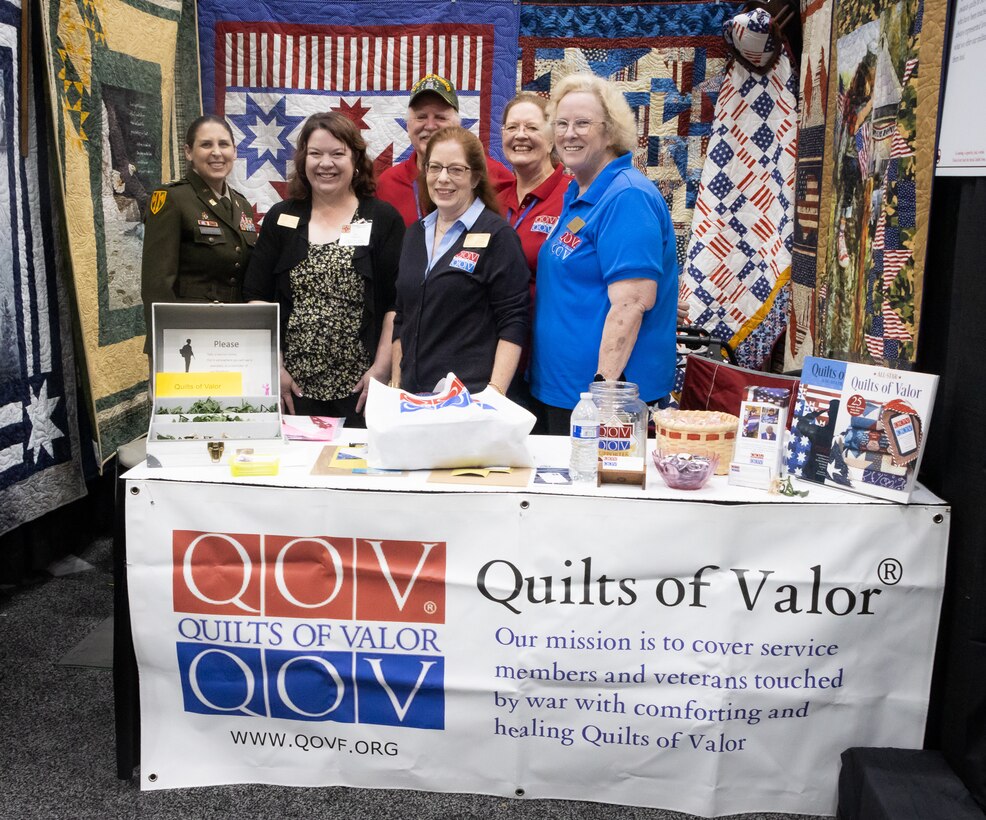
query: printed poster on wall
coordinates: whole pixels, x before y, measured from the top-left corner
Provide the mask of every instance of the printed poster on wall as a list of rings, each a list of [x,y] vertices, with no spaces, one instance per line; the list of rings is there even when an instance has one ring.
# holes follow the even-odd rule
[[[141,687],[141,787],[154,789],[248,782],[304,786],[341,785],[566,798],[658,807],[708,816],[756,811],[835,814],[839,753],[849,746],[921,746],[943,579],[947,524],[932,520],[947,508],[874,504],[712,505],[539,495],[353,492],[137,481],[130,481],[126,526],[142,534],[128,549],[130,596]],[[701,519],[701,536],[678,550],[667,534],[693,533]]]

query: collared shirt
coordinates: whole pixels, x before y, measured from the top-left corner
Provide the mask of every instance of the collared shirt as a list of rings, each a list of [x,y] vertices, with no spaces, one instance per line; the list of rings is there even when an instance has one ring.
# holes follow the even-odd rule
[[[564,166],[560,163],[550,176],[536,188],[525,196],[523,202],[518,202],[516,179],[513,185],[498,194],[498,201],[507,220],[520,237],[525,257],[532,274],[532,300],[534,278],[537,268],[537,259],[541,246],[553,230],[563,206],[563,198],[571,177],[565,175]]]
[[[479,198],[475,198],[471,204],[466,210],[449,228],[442,238],[436,251],[434,244],[437,222],[439,214],[437,210],[431,212],[422,220],[425,230],[425,240],[428,253],[428,265],[425,271],[426,277],[436,263],[457,240],[465,232],[472,228],[485,206]]]
[[[625,369],[626,379],[639,385],[641,399],[652,402],[669,393],[674,381],[677,290],[677,262],[675,236],[667,204],[653,183],[632,167],[632,156],[628,154],[613,159],[598,174],[582,197],[576,180],[569,183],[558,225],[539,251],[538,297],[535,303],[531,373],[531,393],[548,406],[573,408],[595,374],[604,325],[611,306],[607,289],[614,283],[629,279],[652,279],[657,285],[657,304],[644,315]]]

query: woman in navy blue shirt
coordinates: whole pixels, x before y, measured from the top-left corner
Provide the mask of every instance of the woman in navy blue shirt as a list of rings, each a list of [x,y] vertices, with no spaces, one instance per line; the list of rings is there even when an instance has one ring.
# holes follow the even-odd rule
[[[439,130],[428,140],[419,187],[425,192],[426,216],[407,228],[399,266],[393,352],[393,383],[413,393],[432,392],[439,380],[452,371],[473,393],[489,386],[504,394],[514,375],[528,331],[529,273],[518,236],[498,212],[496,198],[488,177],[484,151],[478,137],[458,126]]]

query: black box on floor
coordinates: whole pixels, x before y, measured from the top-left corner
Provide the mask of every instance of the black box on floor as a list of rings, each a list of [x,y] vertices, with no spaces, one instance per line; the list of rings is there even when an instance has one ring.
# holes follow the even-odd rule
[[[938,751],[889,748],[857,748],[847,749],[841,756],[842,766],[839,777],[838,794],[838,819],[843,820],[982,820],[984,815],[964,785]]]

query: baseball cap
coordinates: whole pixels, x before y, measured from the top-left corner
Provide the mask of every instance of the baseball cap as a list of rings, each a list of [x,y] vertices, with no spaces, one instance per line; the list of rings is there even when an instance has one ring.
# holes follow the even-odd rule
[[[447,79],[435,74],[428,74],[417,81],[412,88],[409,102],[411,106],[422,94],[431,93],[436,94],[457,111],[459,110],[458,100],[455,88]]]

